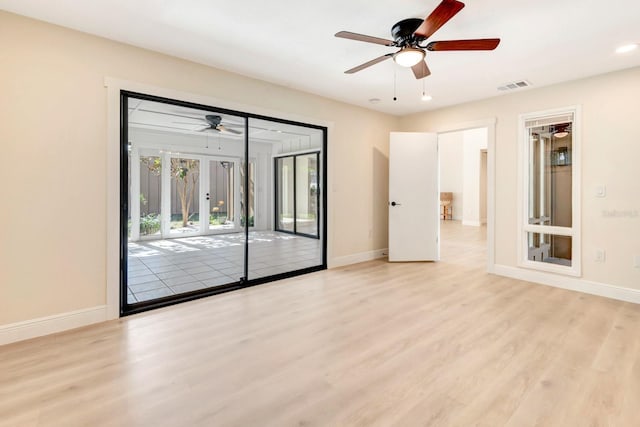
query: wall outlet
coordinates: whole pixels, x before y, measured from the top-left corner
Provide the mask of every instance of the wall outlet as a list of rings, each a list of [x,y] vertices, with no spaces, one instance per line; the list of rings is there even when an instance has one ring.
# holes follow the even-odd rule
[[[636,268],[640,269],[640,255],[635,255],[634,260],[634,264],[635,268]]]
[[[595,196],[601,198],[607,197],[606,196],[606,186],[602,185],[598,185],[595,189]]]
[[[605,262],[606,258],[606,254],[604,249],[599,248],[595,250],[594,257],[594,261],[602,263]]]

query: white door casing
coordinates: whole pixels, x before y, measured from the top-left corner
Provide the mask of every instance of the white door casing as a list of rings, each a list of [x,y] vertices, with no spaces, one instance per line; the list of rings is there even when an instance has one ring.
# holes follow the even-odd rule
[[[391,132],[390,136],[389,167],[389,261],[437,261],[439,257],[439,169],[437,133],[411,133]]]

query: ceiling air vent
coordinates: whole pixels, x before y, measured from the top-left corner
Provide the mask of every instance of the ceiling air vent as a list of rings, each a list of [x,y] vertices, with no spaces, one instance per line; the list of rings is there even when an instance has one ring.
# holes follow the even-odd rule
[[[524,88],[531,86],[531,83],[525,80],[521,80],[519,81],[515,81],[506,83],[496,88],[500,91],[507,91],[519,89]]]

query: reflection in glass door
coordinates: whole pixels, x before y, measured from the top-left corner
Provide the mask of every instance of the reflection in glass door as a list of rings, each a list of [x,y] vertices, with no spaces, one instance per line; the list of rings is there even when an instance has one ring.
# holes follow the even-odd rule
[[[320,205],[318,179],[319,153],[315,152],[275,158],[276,230],[319,238],[320,233],[319,224],[319,209]]]

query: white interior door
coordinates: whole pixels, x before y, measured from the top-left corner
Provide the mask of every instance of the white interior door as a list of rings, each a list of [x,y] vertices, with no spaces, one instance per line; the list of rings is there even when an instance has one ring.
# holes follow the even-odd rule
[[[390,136],[389,175],[389,261],[435,261],[439,259],[439,183],[437,133],[407,133],[391,132]]]

